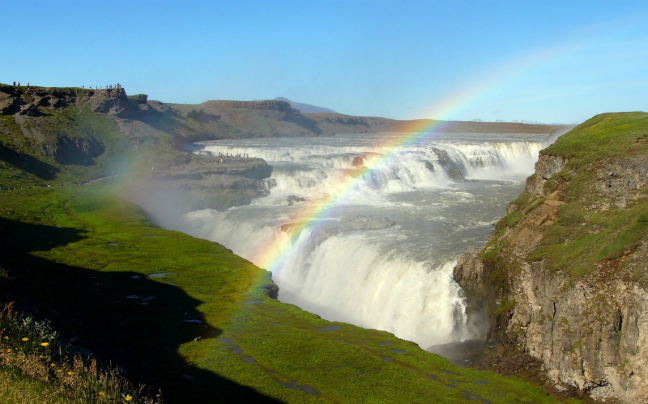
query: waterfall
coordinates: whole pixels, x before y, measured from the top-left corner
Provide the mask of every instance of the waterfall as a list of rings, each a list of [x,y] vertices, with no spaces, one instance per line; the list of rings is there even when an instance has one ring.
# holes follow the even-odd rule
[[[454,134],[388,150],[376,146],[381,135],[353,135],[311,139],[258,139],[196,143],[187,148],[198,154],[245,154],[267,160],[273,169],[271,178],[265,180],[266,195],[247,206],[235,207],[223,212],[205,210],[186,213],[181,230],[225,245],[237,254],[253,261],[262,251],[288,235],[282,229],[313,201],[323,201],[349,176],[363,175],[347,198],[324,219],[312,220],[293,242],[280,267],[273,270],[273,278],[280,288],[279,300],[295,304],[324,318],[389,331],[402,338],[414,341],[425,348],[431,345],[477,337],[467,326],[461,290],[451,276],[455,260],[469,247],[481,245],[508,202],[523,189],[525,177],[533,172],[533,166],[545,140],[543,136],[486,134],[458,136]]]

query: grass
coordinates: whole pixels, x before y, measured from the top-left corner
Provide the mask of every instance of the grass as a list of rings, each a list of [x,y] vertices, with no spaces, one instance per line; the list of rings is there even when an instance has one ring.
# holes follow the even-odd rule
[[[552,177],[545,185],[545,191],[560,190],[560,199],[567,203],[559,208],[557,219],[544,235],[540,243],[528,256],[528,261],[543,261],[544,267],[551,271],[564,271],[574,277],[587,276],[606,264],[633,252],[648,235],[648,204],[645,192],[635,200],[630,200],[623,209],[614,206],[612,198],[596,189],[596,172],[603,169],[605,165],[618,160],[648,154],[648,114],[639,112],[631,113],[601,114],[587,121],[561,137],[558,141],[543,151],[542,154],[558,156],[569,159],[565,169]],[[497,236],[502,236],[507,229],[512,228],[524,218],[526,214],[542,204],[545,198],[530,196],[525,192],[513,203],[514,209],[496,224]],[[608,209],[599,209],[595,206],[606,202],[612,206]],[[493,256],[507,250],[501,248],[488,253]],[[491,249],[502,242],[493,241],[487,248]],[[631,274],[634,279],[643,279],[642,274]],[[486,249],[481,255],[487,255]]]
[[[153,404],[155,399],[142,393],[144,387],[136,388],[114,369],[99,369],[95,360],[83,360],[79,354],[69,359],[69,354],[56,338],[56,334],[47,323],[37,322],[30,317],[22,317],[11,310],[11,304],[7,304],[0,314],[0,326],[2,338],[0,342],[0,372],[3,376],[0,380],[0,396],[4,402],[73,403],[136,403]]]
[[[648,113],[642,112],[632,112],[628,113],[607,113],[598,115],[581,124],[568,133],[560,137],[558,141],[544,150],[544,154],[564,157],[570,160],[570,166],[577,166],[581,167],[598,162],[602,159],[610,160],[631,155],[645,154],[648,147],[646,140],[648,136]]]
[[[2,303],[0,298],[0,384],[0,395],[3,403],[11,402],[22,403],[32,402],[37,403],[134,403],[153,404],[155,399],[143,393],[144,387],[136,388],[113,367],[98,367],[96,360],[88,357],[83,359],[80,354],[72,355],[59,338],[58,334],[47,321],[36,321],[33,317],[21,315],[13,309],[13,303]],[[0,286],[4,287],[7,281],[11,279],[6,271],[0,267]]]
[[[62,340],[71,341],[72,350],[91,352],[100,364],[112,362],[127,370],[130,380],[161,389],[166,403],[235,402],[278,402],[301,403],[356,402],[464,403],[472,396],[495,403],[554,402],[545,392],[518,379],[454,366],[447,360],[382,331],[368,330],[346,324],[330,323],[316,316],[268,297],[271,286],[268,274],[218,244],[154,227],[136,207],[115,196],[115,189],[91,185],[82,187],[37,189],[0,194],[3,203],[0,209],[0,262],[13,278],[6,293],[22,309],[39,320],[48,319]],[[4,387],[8,398],[18,389],[37,390],[44,386],[12,369],[2,368],[2,373],[21,382]]]
[[[634,251],[648,234],[648,224],[644,219],[648,213],[648,205],[644,200],[632,204],[622,211],[616,208],[601,212],[588,211],[579,204],[564,205],[559,211],[558,220],[547,233],[538,247],[529,254],[529,261],[544,259],[547,267],[556,270],[564,270],[575,276],[583,276],[592,272],[598,263],[620,258],[625,254]]]

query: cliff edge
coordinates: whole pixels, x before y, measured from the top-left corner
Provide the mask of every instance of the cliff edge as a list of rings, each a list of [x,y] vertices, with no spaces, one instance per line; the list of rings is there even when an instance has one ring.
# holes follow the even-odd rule
[[[514,344],[522,351],[541,362],[547,377],[558,386],[571,386],[598,398],[615,397],[629,403],[648,403],[648,113],[635,112],[598,115],[575,128],[541,153],[534,175],[528,178],[525,191],[507,207],[507,214],[498,223],[482,251],[466,254],[460,259],[454,271],[455,279],[463,286],[473,315],[486,312],[490,319],[489,339],[492,344]]]

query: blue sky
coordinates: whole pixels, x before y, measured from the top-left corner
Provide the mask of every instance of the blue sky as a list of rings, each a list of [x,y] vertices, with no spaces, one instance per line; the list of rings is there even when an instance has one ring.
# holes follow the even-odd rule
[[[172,103],[198,103],[213,99],[255,100],[281,97],[330,108],[349,115],[379,116],[398,119],[427,118],[467,120],[524,120],[544,122],[581,122],[598,113],[648,109],[648,4],[644,1],[422,1],[352,1],[279,0],[257,1],[37,1],[3,2],[0,17],[1,54],[0,82],[18,81],[47,86],[88,86],[122,83],[129,94],[146,93],[150,98]]]

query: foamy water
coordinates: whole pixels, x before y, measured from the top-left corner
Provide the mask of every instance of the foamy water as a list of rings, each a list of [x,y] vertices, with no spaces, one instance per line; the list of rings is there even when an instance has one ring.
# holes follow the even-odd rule
[[[265,196],[253,201],[251,205],[232,208],[224,212],[205,210],[187,213],[177,228],[193,235],[221,243],[252,262],[260,253],[288,235],[280,229],[311,201],[324,201],[340,182],[356,172],[353,161],[361,157],[364,164],[373,168],[324,222],[312,222],[293,242],[293,248],[272,275],[280,289],[279,300],[295,304],[324,318],[392,332],[399,337],[417,342],[422,347],[480,336],[466,324],[464,300],[461,290],[452,278],[452,268],[457,258],[470,247],[482,245],[494,222],[503,215],[506,204],[522,191],[525,177],[531,174],[539,152],[545,145],[546,135],[476,134],[440,134],[436,139],[397,149],[390,165],[380,166],[385,151],[377,147],[387,134],[377,135],[349,135],[326,138],[271,139],[204,142],[186,146],[198,154],[244,153],[265,159],[273,168],[272,177],[264,182]],[[370,230],[348,225],[357,217],[389,218],[396,225]],[[453,182],[443,166],[450,166],[462,173],[470,182]]]

